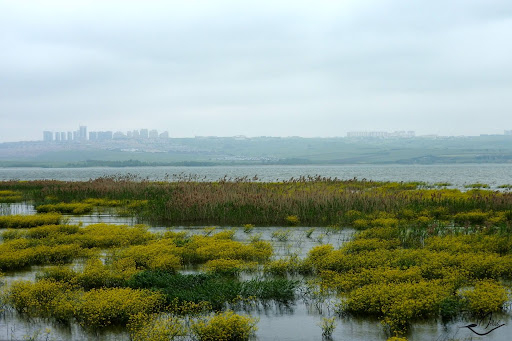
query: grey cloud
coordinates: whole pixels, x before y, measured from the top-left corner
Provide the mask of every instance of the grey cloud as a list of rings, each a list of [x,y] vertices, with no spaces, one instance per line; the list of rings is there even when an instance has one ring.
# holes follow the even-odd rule
[[[185,135],[215,127],[219,130],[203,134],[235,134],[244,127],[229,120],[246,114],[246,122],[255,122],[247,134],[258,135],[266,130],[276,132],[280,129],[266,127],[256,116],[287,123],[292,116],[308,123],[311,115],[319,119],[308,125],[293,124],[282,134],[311,135],[308,129],[320,132],[330,130],[323,121],[348,122],[343,131],[365,129],[365,124],[395,125],[397,129],[436,130],[436,126],[414,123],[431,121],[429,114],[454,120],[469,112],[475,115],[486,108],[492,109],[491,118],[512,124],[503,114],[512,104],[504,94],[512,87],[512,48],[508,42],[512,26],[512,2],[499,0],[466,0],[421,2],[404,0],[370,1],[360,0],[343,7],[341,2],[319,1],[314,7],[287,1],[276,5],[269,2],[249,2],[217,1],[202,2],[198,8],[178,2],[160,1],[142,5],[138,2],[93,2],[87,6],[53,1],[47,6],[27,6],[19,2],[0,3],[0,50],[7,51],[0,56],[0,110],[30,117],[32,112],[42,112],[47,117],[76,123],[76,116],[66,114],[86,115],[100,125],[101,119],[115,121],[111,116],[123,111],[127,127],[140,121],[140,115],[159,123],[179,119],[192,125],[196,116],[207,122],[204,128],[181,126]],[[481,124],[461,128],[461,132],[473,132],[483,128]],[[214,120],[229,123],[227,127],[215,126]],[[1,130],[0,140],[8,133]]]

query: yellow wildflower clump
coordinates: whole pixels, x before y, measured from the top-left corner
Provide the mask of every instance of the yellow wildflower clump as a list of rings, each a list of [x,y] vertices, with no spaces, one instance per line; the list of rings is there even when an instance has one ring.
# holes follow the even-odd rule
[[[236,314],[232,311],[228,310],[205,319],[200,319],[192,323],[191,328],[194,333],[200,341],[223,341],[248,340],[250,336],[254,334],[257,329],[257,319],[244,315],[240,315]]]
[[[462,296],[466,301],[469,310],[474,313],[480,315],[484,315],[488,313],[501,311],[508,300],[508,294],[507,289],[497,282],[493,280],[480,280],[482,281],[477,281],[473,289],[460,291]]]
[[[133,260],[138,268],[141,268],[155,270],[175,271],[181,268],[182,260],[180,256],[181,252],[180,248],[178,248],[172,239],[162,239],[149,242],[148,244],[144,245],[131,246],[120,253],[120,259],[129,259]]]
[[[14,191],[8,190],[0,190],[0,203],[9,203],[18,202],[23,200],[23,196],[21,192]]]
[[[100,289],[93,289],[81,295],[80,299],[75,308],[75,316],[81,325],[94,328],[103,327],[114,324],[127,324],[131,316],[141,313],[151,313],[159,311],[164,303],[164,296],[160,293],[143,289],[119,288],[102,288]]]
[[[212,237],[195,235],[191,237],[190,241],[184,245],[182,255],[185,261],[191,263],[203,263],[210,260],[219,259],[236,259],[248,261],[263,261],[268,259],[272,254],[272,247],[269,242],[261,241],[257,241],[246,244],[229,239],[225,239],[214,236]]]
[[[215,260],[210,260],[206,262],[203,266],[206,272],[222,274],[227,275],[238,275],[241,271],[245,269],[245,265],[243,261],[232,259],[213,259]]]
[[[94,258],[89,260],[88,260],[82,272],[78,272],[73,270],[68,267],[61,266],[48,269],[39,277],[50,278],[61,281],[67,282],[73,285],[78,286],[87,290],[92,288],[121,286],[127,280],[136,273],[138,272],[133,261],[125,260],[116,261],[106,266],[99,258]]]
[[[154,237],[143,225],[138,225],[131,227],[124,225],[116,225],[101,223],[87,226],[79,231],[78,235],[75,236],[76,240],[84,247],[100,247],[104,248],[111,247],[117,247],[142,244],[154,238]]]
[[[76,244],[50,246],[44,245],[40,245],[32,246],[28,240],[14,240],[0,244],[0,270],[14,270],[23,268],[29,265],[48,264],[60,264],[69,262],[76,258],[84,255],[83,250]]]
[[[19,312],[29,316],[38,317],[51,317],[60,320],[70,320],[73,316],[73,306],[71,302],[75,302],[80,292],[73,290],[72,286],[67,283],[60,282],[52,280],[42,280],[34,283],[29,281],[18,281],[13,283],[7,292],[5,300]]]
[[[300,224],[300,220],[298,216],[294,215],[289,215],[287,216],[286,216],[285,220],[289,225],[296,226]]]
[[[186,329],[183,320],[171,315],[163,315],[141,313],[131,316],[128,326],[130,333],[131,340],[136,341],[167,341],[175,339],[186,334]]]
[[[62,216],[58,213],[46,213],[48,214],[24,215],[18,215],[0,216],[0,228],[28,228],[38,226],[55,224],[59,224]]]
[[[273,260],[264,264],[264,274],[270,274],[276,276],[283,276],[296,274],[301,273],[307,273],[311,272],[308,264],[304,262],[295,255],[292,255],[287,257]]]
[[[132,315],[141,313],[150,314],[161,310],[165,302],[164,297],[161,293],[143,289],[117,288],[109,288],[93,289],[86,292],[69,283],[48,279],[43,279],[36,282],[23,281],[13,282],[6,295],[6,301],[20,313],[33,317],[40,317],[53,318],[63,321],[68,321],[74,318],[83,326],[94,328],[103,327],[114,324],[123,325],[127,323]]]
[[[92,205],[84,203],[59,203],[57,204],[50,204],[40,205],[36,207],[37,212],[40,213],[56,212],[74,214],[78,215],[81,214],[90,213],[94,207]]]
[[[83,203],[95,206],[114,207],[122,206],[124,203],[128,203],[128,201],[114,200],[109,199],[105,198],[88,198],[83,201]]]
[[[382,323],[388,326],[392,334],[403,334],[407,330],[407,326],[413,321],[417,319],[426,317],[437,316],[439,304],[445,298],[450,297],[451,293],[451,288],[445,285],[440,281],[421,281],[416,283],[412,282],[398,283],[374,284],[367,285],[352,291],[344,302],[345,310],[350,312],[368,314],[376,316],[384,316]]]
[[[35,227],[27,230],[11,229],[6,230],[2,235],[4,241],[15,239],[40,239],[44,238],[51,237],[52,242],[55,244],[63,242],[72,242],[69,238],[67,240],[65,236],[73,234],[78,233],[80,229],[80,227],[76,225],[45,225],[43,226]]]
[[[352,270],[342,273],[328,270],[324,270],[319,273],[319,276],[321,280],[320,284],[323,289],[335,289],[339,292],[348,292],[362,286],[374,283],[380,283],[384,284],[389,283],[417,282],[423,279],[420,267],[412,267],[404,270],[386,267],[378,267],[380,268],[375,268]]]
[[[374,227],[397,227],[399,223],[399,220],[395,218],[389,217],[387,218],[378,218],[374,219],[371,221],[371,225]]]

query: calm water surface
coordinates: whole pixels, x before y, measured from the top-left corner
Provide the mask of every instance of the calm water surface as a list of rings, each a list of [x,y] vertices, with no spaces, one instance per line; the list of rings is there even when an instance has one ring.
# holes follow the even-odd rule
[[[257,176],[258,180],[266,182],[288,180],[293,177],[321,175],[319,176],[343,179],[350,179],[354,178],[378,181],[420,181],[429,183],[448,182],[459,188],[471,183],[483,183],[488,184],[493,188],[500,185],[512,183],[512,164],[463,164],[459,165],[358,165],[336,166],[226,166],[204,167],[163,167],[87,168],[0,168],[0,180],[32,180],[51,179],[67,181],[84,181],[101,177],[132,174],[144,179],[155,180],[173,180],[177,179],[176,175],[186,176],[191,175],[197,178],[197,180],[214,181],[226,176],[230,178],[242,177],[246,176],[250,178]]]

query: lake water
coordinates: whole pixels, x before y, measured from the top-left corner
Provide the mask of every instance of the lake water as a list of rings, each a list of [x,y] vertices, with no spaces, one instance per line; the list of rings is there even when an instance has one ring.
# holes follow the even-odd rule
[[[483,183],[490,185],[493,189],[500,185],[512,183],[512,164],[458,164],[456,165],[377,165],[309,166],[225,166],[203,167],[142,167],[108,168],[101,167],[93,168],[0,168],[0,180],[34,180],[51,179],[67,181],[84,181],[101,177],[121,175],[135,175],[142,179],[155,180],[171,180],[191,176],[200,181],[215,181],[224,177],[233,178],[246,176],[250,178],[257,176],[258,180],[266,182],[288,180],[293,177],[319,175],[325,177],[344,179],[364,179],[378,181],[420,181],[430,183],[448,182],[457,188],[463,188],[466,184]]]

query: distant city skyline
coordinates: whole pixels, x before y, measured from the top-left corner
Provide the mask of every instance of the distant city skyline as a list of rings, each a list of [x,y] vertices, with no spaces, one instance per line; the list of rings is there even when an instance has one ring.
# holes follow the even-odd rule
[[[141,139],[172,138],[167,131],[160,132],[156,129],[152,129],[144,128],[129,130],[125,132],[118,130],[108,130],[88,131],[87,126],[79,126],[79,129],[74,131],[56,131],[46,130],[42,132],[42,137],[40,140],[48,142],[83,141],[97,141],[121,139]],[[438,136],[443,137],[444,135],[432,134],[417,135],[415,131],[410,130],[404,131],[381,131],[363,130],[361,131],[348,131],[345,136],[331,136],[334,137],[360,138],[410,138],[426,136]],[[209,136],[224,137],[262,137],[258,136],[235,135],[231,136],[200,135],[190,136],[188,138]],[[481,133],[477,135],[467,135],[468,136],[495,135],[512,135],[512,130],[503,130],[502,134],[489,134]],[[24,140],[8,141],[11,142],[24,142]],[[467,136],[465,135],[446,135],[447,136]],[[295,137],[293,136],[281,136],[284,137]]]
[[[398,132],[414,132],[415,136],[459,136],[501,135],[512,135],[512,129],[498,129],[490,131],[476,131],[471,134],[444,134],[433,132],[423,131],[422,133],[414,130],[407,129],[403,130],[395,129],[384,130],[380,129],[372,129],[350,130],[345,130],[337,135],[324,136],[304,135],[253,135],[240,133],[236,133],[229,135],[218,135],[211,133],[190,135],[169,133],[169,130],[161,130],[168,133],[169,138],[193,138],[197,136],[207,136],[230,137],[240,136],[255,137],[267,136],[278,137],[288,137],[297,136],[306,138],[327,137],[345,137],[356,136],[353,134],[359,134],[378,135],[384,133],[392,134]],[[72,140],[77,137],[77,131],[68,130],[68,128],[60,129],[55,129],[50,127],[44,130],[38,129],[36,133],[28,135],[23,133],[23,129],[19,135],[15,132],[11,132],[9,140],[6,136],[0,136],[0,143],[28,141],[40,141],[44,140],[43,133],[47,132],[64,134],[65,138],[61,136],[60,140]],[[148,133],[153,130],[158,130],[160,136],[160,130],[144,128],[134,129],[133,128],[121,129],[96,128],[91,129],[87,128],[87,140],[89,140],[89,132],[111,132],[113,137],[117,133],[122,133],[129,136],[129,133],[135,130],[147,129]]]
[[[110,130],[102,131],[88,131],[86,126],[81,125],[78,130],[72,131],[56,131],[46,130],[42,132],[42,141],[47,142],[56,142],[79,141],[103,141],[103,140],[139,138],[144,139],[169,138],[169,134],[167,130],[160,133],[155,129],[148,130],[150,129],[145,128],[130,130],[126,131],[126,134],[120,130],[114,131]]]

